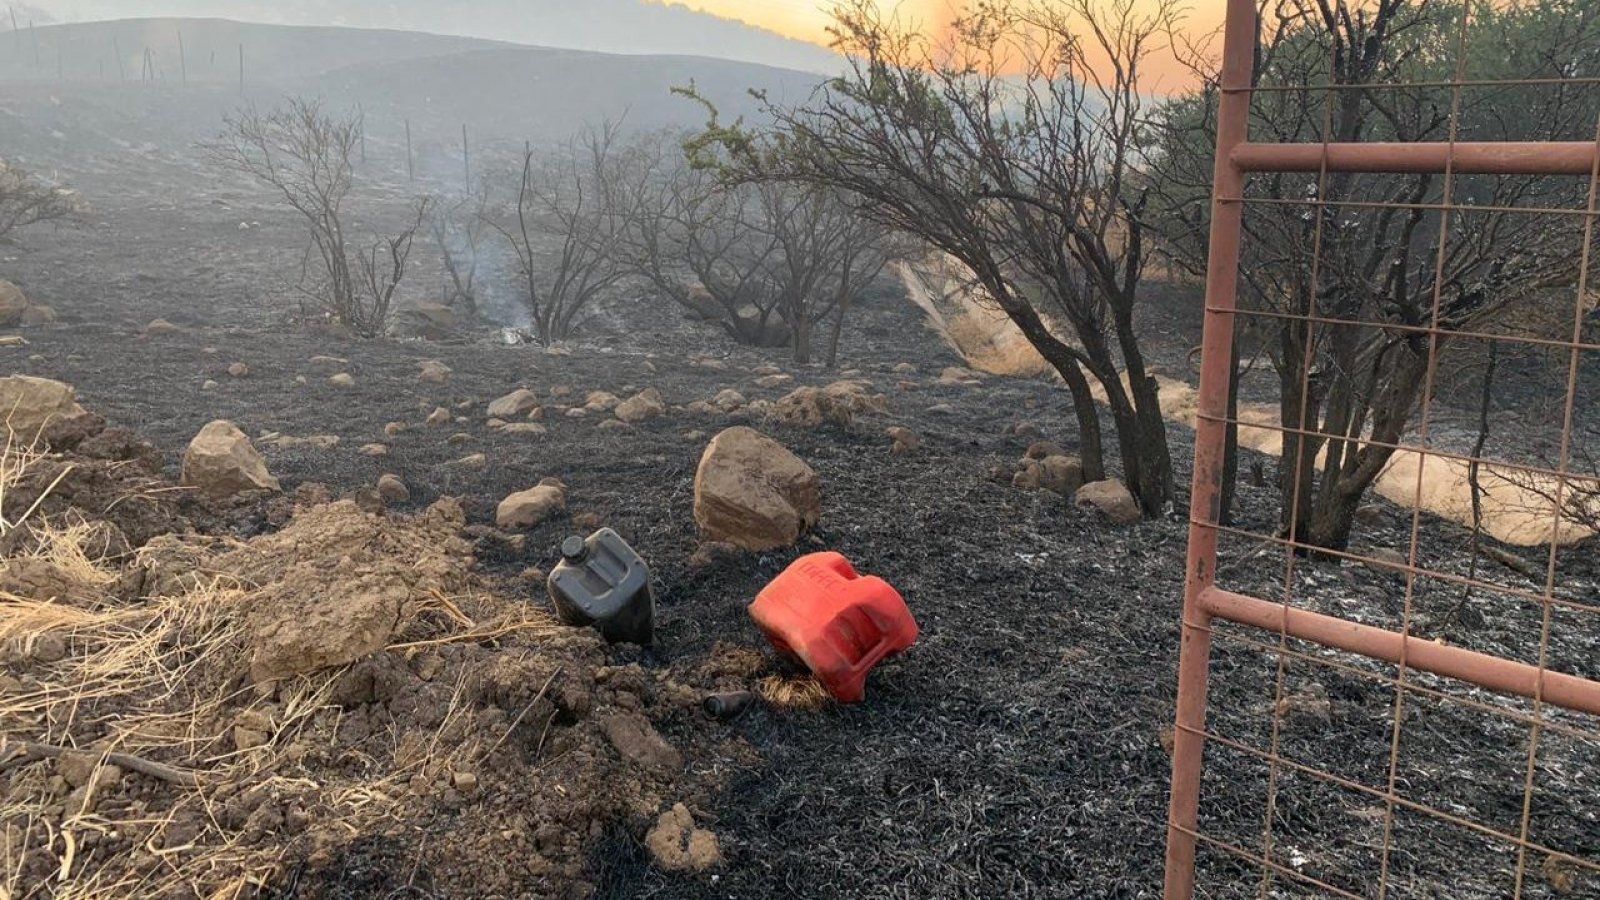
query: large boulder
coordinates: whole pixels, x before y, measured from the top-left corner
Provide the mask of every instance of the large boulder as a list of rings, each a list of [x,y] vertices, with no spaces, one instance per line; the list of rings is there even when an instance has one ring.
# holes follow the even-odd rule
[[[660,416],[666,412],[666,404],[660,392],[654,388],[649,388],[620,403],[615,407],[614,412],[617,419],[629,424],[638,424]]]
[[[29,307],[29,301],[19,287],[8,281],[0,278],[0,327],[11,327],[22,323],[23,318]]]
[[[487,409],[487,416],[507,420],[524,416],[539,406],[538,398],[534,392],[525,388],[520,388],[490,403]]]
[[[277,491],[281,489],[278,480],[270,474],[260,453],[255,449],[247,435],[231,422],[218,419],[205,426],[190,443],[182,462],[182,482],[195,487],[208,496],[220,499],[251,491]]]
[[[87,419],[91,415],[76,402],[75,390],[71,385],[58,381],[26,375],[14,375],[0,379],[0,421],[16,442],[26,445],[31,444],[56,426]]]
[[[709,541],[724,541],[755,552],[790,546],[820,519],[821,496],[820,481],[813,469],[780,444],[749,427],[730,428],[717,435],[706,448],[696,472],[694,515],[703,537]]]

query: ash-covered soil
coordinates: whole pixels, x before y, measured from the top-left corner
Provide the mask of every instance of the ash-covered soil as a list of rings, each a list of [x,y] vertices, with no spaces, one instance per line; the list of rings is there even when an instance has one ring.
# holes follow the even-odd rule
[[[619,531],[651,563],[659,605],[659,654],[565,644],[514,676],[515,685],[471,695],[490,735],[519,713],[555,663],[640,681],[596,690],[611,705],[638,706],[687,760],[682,783],[643,778],[612,760],[593,715],[554,703],[541,713],[571,733],[565,745],[519,731],[516,760],[474,767],[472,790],[456,790],[452,771],[432,771],[410,812],[283,859],[253,890],[278,897],[545,896],[569,891],[603,897],[1157,897],[1160,887],[1185,538],[1183,514],[1120,529],[1052,493],[1012,488],[1010,475],[1031,439],[1009,435],[1024,420],[1070,452],[1075,442],[1066,395],[1052,382],[994,378],[952,385],[938,376],[959,361],[893,288],[876,293],[851,319],[836,372],[737,347],[657,300],[616,298],[558,353],[501,343],[488,327],[451,342],[348,340],[283,325],[300,250],[292,220],[251,189],[229,183],[198,202],[160,199],[180,170],[162,163],[139,189],[96,197],[91,225],[30,234],[26,251],[8,251],[0,273],[61,313],[59,324],[25,330],[28,346],[2,349],[5,370],[72,382],[85,406],[154,443],[171,479],[188,440],[211,419],[230,418],[256,440],[288,494],[309,481],[354,494],[390,472],[409,485],[410,499],[389,512],[409,516],[456,497],[482,588],[498,598],[489,619],[548,604],[524,570],[553,564],[557,542],[590,517]],[[1272,656],[1227,638],[1217,643],[1212,690],[1214,732],[1382,792],[1392,782],[1405,797],[1516,835],[1523,829],[1529,725],[1408,689],[1396,745],[1393,669],[1294,648],[1345,669],[1294,660],[1281,675]],[[813,712],[757,709],[730,725],[709,721],[690,700],[729,681],[705,674],[708,659],[763,645],[744,609],[760,588],[801,552],[833,548],[901,589],[923,629],[920,643],[873,674],[865,704]],[[1229,586],[1334,612],[1394,626],[1408,606],[1415,634],[1600,676],[1600,635],[1591,616],[1557,608],[1547,630],[1538,604],[1358,566],[1300,559],[1230,539],[1222,563]],[[1362,895],[1376,893],[1385,805],[1369,791],[1331,785],[1217,745],[1208,754],[1203,811],[1206,834],[1258,853],[1272,795],[1272,853],[1284,866]],[[694,469],[709,437],[730,424],[757,424],[817,470],[824,490],[822,523],[798,548],[690,564],[699,543],[691,513]],[[1524,897],[1600,897],[1600,880],[1536,851],[1525,858],[1471,830],[1400,810],[1390,835],[1389,897],[1507,897],[1522,863]],[[1574,716],[1540,732],[1528,840],[1588,860],[1600,859],[1600,808],[1593,793],[1600,746],[1566,731],[1597,726]],[[846,373],[888,397],[887,412],[813,430],[773,426],[757,414],[700,415],[682,408],[731,387],[750,400],[775,400],[799,385],[826,385]],[[682,799],[718,838],[725,864],[707,876],[664,873],[644,846],[649,814]],[[1427,565],[1537,594],[1544,557],[1521,549],[1535,576],[1471,557],[1465,529],[1424,519],[1421,550]],[[567,513],[512,540],[490,527],[498,501],[549,476],[567,484]],[[662,418],[621,430],[558,412],[600,389],[624,397],[654,386],[672,408]],[[1199,302],[1190,289],[1152,291],[1155,355],[1176,378],[1198,337],[1180,306]],[[357,754],[317,761],[346,777],[418,715],[385,705],[383,727],[340,737],[344,725],[308,718],[307,730]],[[450,652],[424,682],[413,661],[402,688],[429,694],[460,679],[476,686],[507,647],[479,641]],[[267,539],[292,524],[280,504],[187,517],[200,531],[229,540]],[[507,434],[487,427],[486,404],[520,386],[546,401],[545,435]],[[1261,896],[1260,869],[1207,849],[1200,860],[1205,897]],[[1266,479],[1241,486],[1239,527],[1263,535],[1275,530],[1275,460],[1257,459]],[[1563,549],[1556,560],[1560,596],[1593,605],[1600,569],[1591,546]],[[1357,530],[1356,549],[1408,551],[1410,515],[1380,504]],[[259,839],[301,849],[283,824],[313,811],[289,803],[259,816]],[[1411,674],[1407,683],[1517,711],[1528,707]],[[557,796],[597,799],[591,815],[552,819],[540,811]],[[894,456],[883,430],[898,424],[922,435],[920,451]],[[29,869],[17,897],[50,897],[56,872]],[[563,783],[564,747],[602,760]],[[1191,434],[1172,428],[1180,483],[1187,483]],[[1280,875],[1267,896],[1316,896],[1318,891]],[[181,326],[178,334],[145,336],[142,326],[160,316]],[[418,379],[429,359],[453,370],[442,385]],[[758,385],[764,365],[793,377],[779,386]],[[437,406],[460,418],[441,427],[423,425]],[[1228,630],[1225,634],[1273,645],[1275,636]],[[338,444],[273,440],[336,435]],[[362,455],[367,443],[387,444],[386,457]],[[425,266],[416,294],[436,292]],[[483,469],[457,462],[482,452]]]

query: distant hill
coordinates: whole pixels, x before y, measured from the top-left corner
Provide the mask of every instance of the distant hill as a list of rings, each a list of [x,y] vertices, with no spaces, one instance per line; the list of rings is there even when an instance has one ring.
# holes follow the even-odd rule
[[[336,108],[361,107],[374,152],[402,152],[408,123],[422,164],[431,158],[442,169],[459,150],[462,126],[467,126],[473,145],[541,143],[564,138],[586,125],[620,119],[633,129],[692,128],[704,123],[704,112],[692,102],[671,95],[670,88],[692,82],[730,118],[758,113],[747,89],[761,88],[779,97],[796,97],[811,89],[820,77],[811,73],[703,57],[606,54],[392,30],[258,25],[215,19],[147,19],[55,25],[0,39],[0,154],[80,170],[131,149],[181,162],[195,142],[217,135],[224,114],[246,102],[272,107],[288,94],[317,96]],[[244,92],[239,85],[239,47],[244,46]]]
[[[159,17],[213,17],[268,24],[394,29],[611,53],[708,56],[818,72],[833,71],[837,61],[827,50],[748,25],[697,12],[686,7],[639,0],[472,0],[468,2],[439,2],[435,0],[167,0],[29,0],[36,15],[71,21]]]

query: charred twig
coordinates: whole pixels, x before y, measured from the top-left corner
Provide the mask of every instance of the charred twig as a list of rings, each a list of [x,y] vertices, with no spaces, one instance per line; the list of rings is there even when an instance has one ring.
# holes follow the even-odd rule
[[[188,787],[199,787],[203,782],[203,773],[196,770],[176,767],[120,752],[102,754],[102,759],[107,763],[177,785]],[[74,750],[70,748],[13,738],[0,736],[0,750],[14,750],[10,755],[0,760],[0,771],[30,762],[57,758]]]

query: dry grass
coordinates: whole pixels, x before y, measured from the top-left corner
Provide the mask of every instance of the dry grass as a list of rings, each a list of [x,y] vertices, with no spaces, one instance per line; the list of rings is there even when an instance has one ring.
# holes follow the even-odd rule
[[[760,680],[757,685],[757,692],[768,704],[777,709],[807,712],[816,712],[826,707],[831,700],[830,693],[813,677],[807,676],[792,678],[769,676]]]

